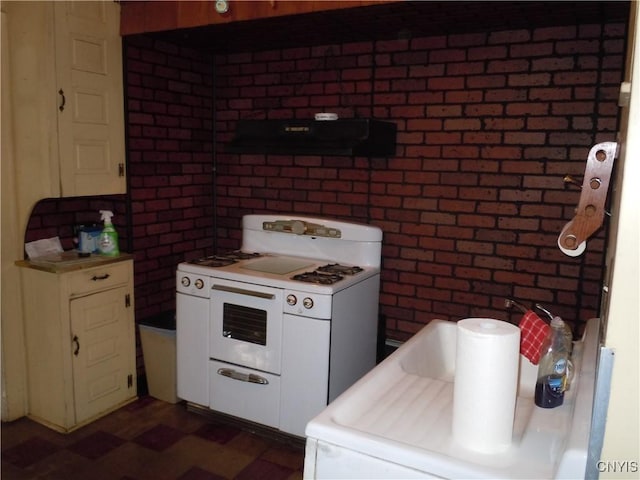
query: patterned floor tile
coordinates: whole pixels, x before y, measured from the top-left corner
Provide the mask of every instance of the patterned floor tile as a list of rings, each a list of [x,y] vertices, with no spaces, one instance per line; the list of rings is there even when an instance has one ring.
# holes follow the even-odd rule
[[[235,424],[231,425],[188,410],[184,404],[171,404],[149,397],[145,397],[70,433],[62,434],[26,418],[2,424],[2,480],[30,480],[36,478],[51,480],[67,480],[71,478],[104,480],[302,480],[303,450],[292,449],[285,443],[250,432]]]
[[[235,427],[231,426],[212,424],[205,424],[193,433],[200,437],[216,443],[225,444],[227,443],[240,434],[241,430]]]
[[[106,432],[98,431],[68,447],[68,449],[78,454],[90,459],[97,459],[126,442],[122,439]]]
[[[184,433],[174,428],[160,424],[148,430],[134,439],[135,443],[150,449],[157,451],[162,451],[168,448],[185,436]]]
[[[198,467],[192,467],[191,469],[181,476],[180,476],[178,480],[227,480],[226,478],[212,473]]]
[[[61,448],[52,443],[39,437],[34,437],[26,441],[2,452],[2,459],[18,467],[25,468],[37,462],[59,450]]]
[[[290,468],[260,459],[257,459],[248,466],[235,477],[235,480],[285,480],[295,471]]]

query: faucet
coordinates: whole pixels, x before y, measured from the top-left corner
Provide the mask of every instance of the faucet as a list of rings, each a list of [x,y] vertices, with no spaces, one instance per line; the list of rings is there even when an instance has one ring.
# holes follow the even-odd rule
[[[518,302],[514,300],[509,298],[505,298],[505,303],[504,305],[506,309],[510,309],[513,307],[517,308],[519,310],[523,313],[527,313],[528,310],[525,306]]]
[[[537,303],[534,305],[536,309],[537,309],[544,313],[549,319],[549,320],[553,320],[553,319],[555,316],[547,309],[540,304],[538,303]]]

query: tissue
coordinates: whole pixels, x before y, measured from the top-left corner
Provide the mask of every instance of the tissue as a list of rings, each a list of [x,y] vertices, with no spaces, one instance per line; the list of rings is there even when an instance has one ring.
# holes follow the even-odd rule
[[[454,440],[464,447],[478,452],[490,454],[504,452],[511,445],[517,393],[520,340],[520,330],[517,326],[498,320],[486,318],[469,318],[461,320],[457,323],[457,342],[452,423],[452,435]]]
[[[25,244],[25,250],[29,258],[30,259],[63,252],[63,249],[59,237],[57,236],[49,238],[33,241]]]

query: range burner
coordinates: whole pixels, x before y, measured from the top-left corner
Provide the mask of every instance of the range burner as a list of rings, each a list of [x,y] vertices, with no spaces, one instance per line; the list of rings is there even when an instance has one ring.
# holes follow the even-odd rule
[[[335,263],[337,264],[329,264],[316,268],[318,272],[334,274],[343,275],[353,275],[361,272],[364,270],[360,267],[356,266],[348,266],[342,265]]]
[[[243,260],[257,258],[261,257],[262,253],[252,252],[233,251],[223,255],[224,257],[236,260]]]
[[[255,252],[251,253],[238,251],[234,251],[221,255],[213,255],[189,261],[188,263],[215,268],[230,265],[237,262],[239,260],[243,260],[261,257],[263,255]]]
[[[343,279],[345,275],[354,275],[363,271],[362,267],[354,266],[347,266],[335,263],[337,264],[329,264],[319,267],[314,271],[295,275],[290,279],[297,281],[327,285],[333,284]]]
[[[338,274],[324,273],[317,271],[307,272],[300,274],[295,275],[290,279],[297,281],[326,285],[333,284],[343,279],[343,276]]]

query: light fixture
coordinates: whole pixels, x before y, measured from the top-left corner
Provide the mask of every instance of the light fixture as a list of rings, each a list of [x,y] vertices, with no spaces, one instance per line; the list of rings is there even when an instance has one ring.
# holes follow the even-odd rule
[[[228,1],[226,0],[216,0],[215,4],[215,8],[218,13],[223,14],[227,12],[228,12],[229,8]]]

